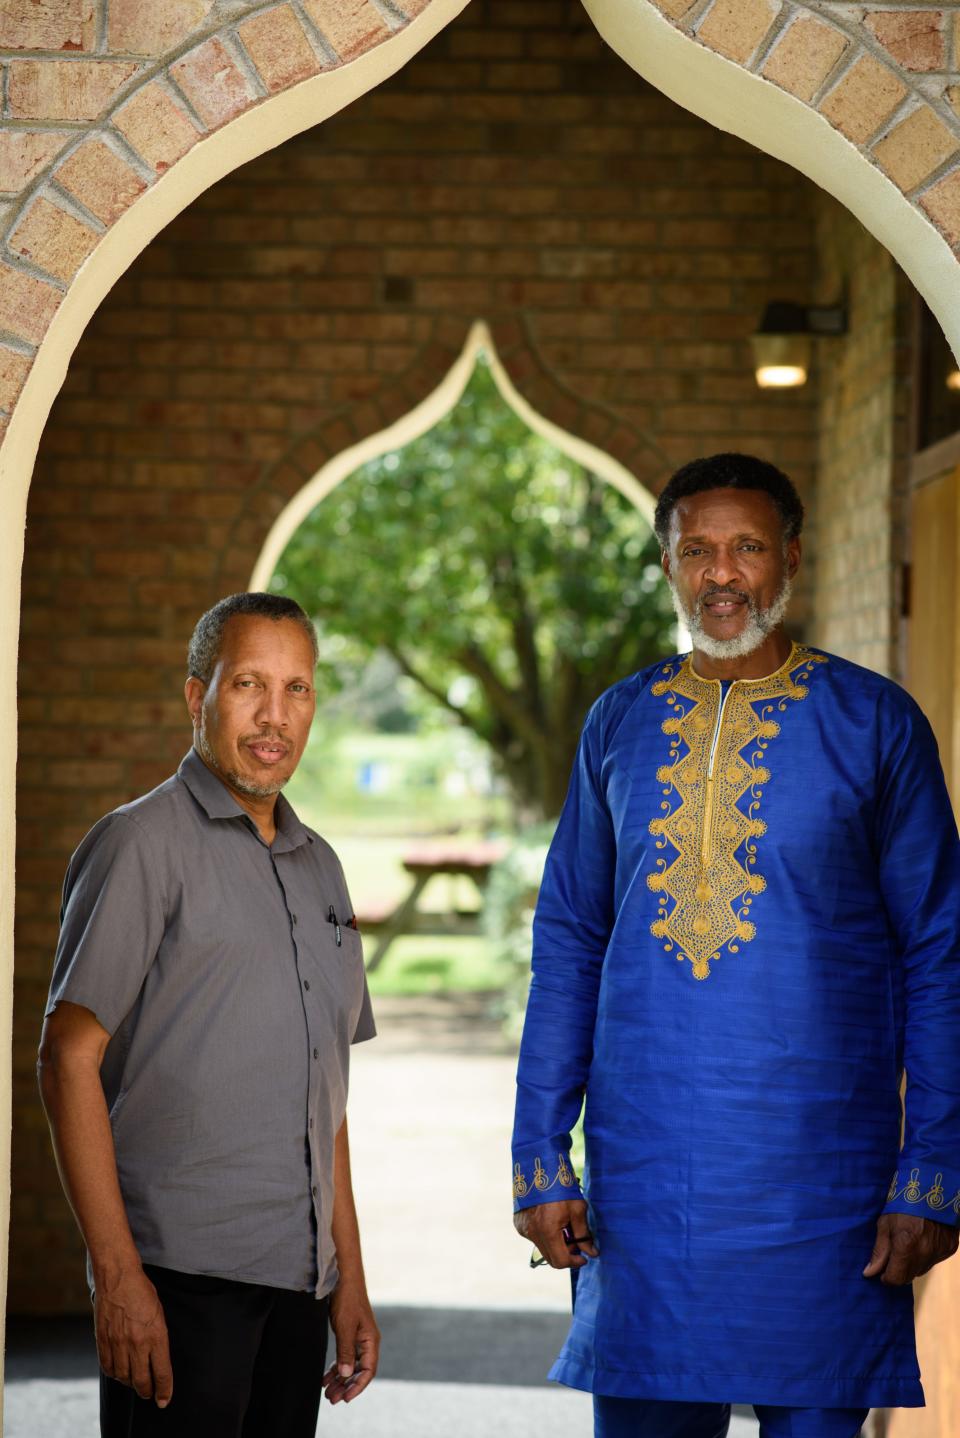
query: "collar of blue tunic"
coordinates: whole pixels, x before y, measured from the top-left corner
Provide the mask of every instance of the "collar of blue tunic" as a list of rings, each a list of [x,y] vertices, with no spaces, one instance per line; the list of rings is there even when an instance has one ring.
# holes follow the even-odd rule
[[[789,652],[782,664],[769,674],[751,678],[721,679],[702,676],[695,669],[692,651],[681,657],[687,673],[696,682],[705,686],[717,684],[724,690],[734,682],[745,685],[764,685],[796,668],[805,656],[807,651],[791,639]]]
[[[205,764],[195,749],[191,747],[177,770],[179,777],[210,819],[249,818],[247,813],[222,782]],[[290,851],[305,843],[312,842],[312,836],[301,822],[292,807],[282,794],[278,794],[275,808],[276,837],[271,847],[274,853]]]

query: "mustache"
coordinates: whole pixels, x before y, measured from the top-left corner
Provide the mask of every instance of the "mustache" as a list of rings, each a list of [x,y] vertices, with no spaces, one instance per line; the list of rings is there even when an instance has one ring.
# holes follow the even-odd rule
[[[710,600],[718,597],[742,600],[749,603],[750,596],[744,592],[729,588],[723,588],[717,587],[707,591],[699,597],[698,602],[701,605]]]
[[[239,743],[242,745],[269,742],[281,746],[288,751],[292,748],[290,741],[282,735],[261,731],[254,734],[241,736]]]

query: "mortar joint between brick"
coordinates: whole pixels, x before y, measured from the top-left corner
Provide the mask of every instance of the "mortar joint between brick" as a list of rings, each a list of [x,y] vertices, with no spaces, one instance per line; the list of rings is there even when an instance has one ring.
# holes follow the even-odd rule
[[[915,93],[911,91],[903,99],[892,112],[864,142],[860,148],[873,160],[873,149],[888,135],[893,132],[902,121],[923,108],[923,101],[918,99]]]
[[[916,205],[924,195],[951,174],[960,173],[960,153],[955,151],[949,156],[934,170],[907,194],[907,198]]]
[[[262,97],[268,96],[270,92],[264,80],[260,77],[253,59],[246,47],[237,27],[231,31],[231,36],[237,57],[242,57],[241,62],[246,73],[254,77],[258,94]],[[250,17],[244,16],[244,20]]]
[[[10,207],[9,211],[0,219],[0,250],[4,247],[21,216],[25,213],[28,201]],[[30,195],[34,192],[31,188]]]
[[[312,48],[327,66],[335,67],[342,63],[339,53],[303,8],[301,0],[288,0],[290,7],[296,15],[303,29]]]
[[[849,37],[846,32],[838,27],[833,27],[845,40],[844,47],[834,64],[827,73],[808,103],[816,112],[832,89],[836,87],[864,52]]]
[[[770,27],[759,43],[757,48],[745,67],[754,73],[759,74],[770,55],[774,47],[799,14],[796,5],[785,3],[773,20]]]
[[[152,184],[156,178],[156,173],[153,169],[134,148],[124,135],[110,124],[91,132],[88,138],[97,138],[119,158],[130,165],[147,185]],[[70,152],[71,156],[79,146],[75,146]],[[62,156],[62,160],[68,157]]]
[[[97,54],[108,54],[108,8],[109,0],[96,0],[96,15],[94,48]]]
[[[219,39],[246,79],[254,95],[258,98],[266,98],[269,93],[266,85],[250,58],[239,36],[233,27],[220,33]]]
[[[24,48],[15,50],[0,49],[0,62],[6,63],[22,60],[54,61],[58,63],[87,65],[102,60],[116,63],[146,64],[152,57],[129,55],[120,55],[110,52],[102,56],[89,51],[75,51],[71,50],[57,51]]]
[[[70,285],[58,277],[50,273],[26,257],[10,249],[7,244],[3,258],[6,262],[14,268],[57,289],[65,294]],[[17,218],[23,218],[40,196],[33,193],[29,207],[19,210]]]
[[[697,0],[689,11],[677,20],[669,20],[666,16],[662,17],[667,23],[688,34],[693,34],[700,23],[704,19],[707,12],[714,4],[716,0]]]
[[[0,330],[0,345],[5,348],[14,351],[23,357],[32,359],[36,354],[37,346],[32,345],[21,336],[13,335],[11,332]]]
[[[192,101],[184,91],[173,76],[171,68],[164,72],[161,79],[173,99],[179,103],[181,107],[188,115],[201,134],[205,136],[208,132],[208,127],[196,109]]]
[[[108,226],[101,220],[80,201],[58,183],[55,178],[51,178],[45,187],[39,193],[39,197],[49,198],[59,209],[68,213],[74,218],[101,235],[106,233]]]
[[[372,4],[392,31],[398,31],[410,23],[409,18],[396,0],[371,0]]]

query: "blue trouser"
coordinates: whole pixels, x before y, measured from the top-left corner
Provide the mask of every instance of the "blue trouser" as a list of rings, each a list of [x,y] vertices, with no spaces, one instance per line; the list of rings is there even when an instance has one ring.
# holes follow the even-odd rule
[[[730,1406],[725,1404],[671,1402],[594,1396],[595,1438],[726,1438],[730,1421]],[[755,1405],[761,1438],[856,1438],[869,1412],[867,1408],[820,1408]]]

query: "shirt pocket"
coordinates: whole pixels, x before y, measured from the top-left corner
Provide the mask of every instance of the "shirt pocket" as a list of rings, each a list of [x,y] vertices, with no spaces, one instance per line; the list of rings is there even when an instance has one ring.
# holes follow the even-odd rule
[[[364,962],[362,938],[359,931],[341,922],[339,926],[340,941],[337,943],[337,925],[325,920],[309,949],[315,974],[324,986],[332,1016],[338,1026],[342,1023],[351,1032],[359,1015],[364,993]]]

